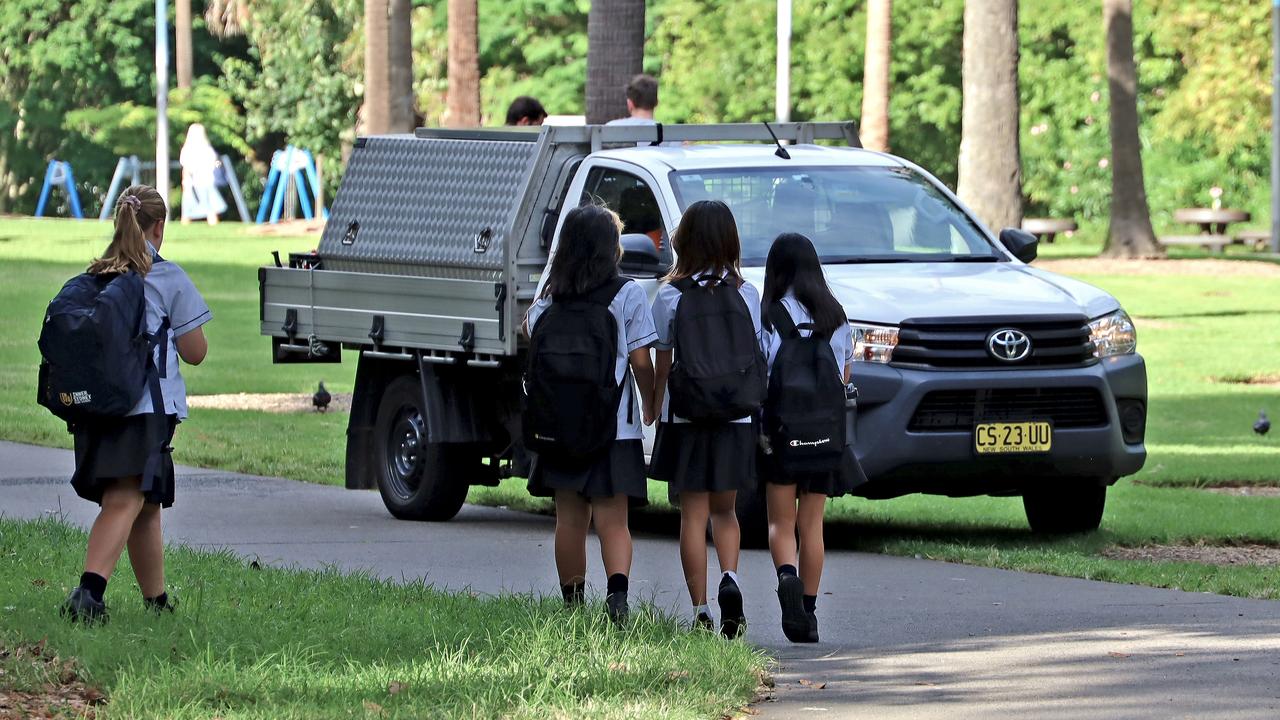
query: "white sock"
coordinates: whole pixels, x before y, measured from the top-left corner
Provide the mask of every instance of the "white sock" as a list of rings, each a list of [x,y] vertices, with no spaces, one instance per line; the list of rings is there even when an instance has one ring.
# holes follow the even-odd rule
[[[723,575],[727,576],[733,581],[735,585],[740,586],[739,580],[736,571],[724,571]]]
[[[708,605],[704,604],[702,605],[698,605],[693,608],[693,613],[695,621],[698,617],[698,616],[704,614],[711,618],[711,612]]]

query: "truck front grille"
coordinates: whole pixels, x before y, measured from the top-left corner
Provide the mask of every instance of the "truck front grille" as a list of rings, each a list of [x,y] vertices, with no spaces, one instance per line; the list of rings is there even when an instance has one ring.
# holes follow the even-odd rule
[[[897,347],[893,351],[892,364],[897,366],[941,369],[1078,367],[1096,362],[1086,318],[1080,316],[1057,316],[1051,317],[1016,319],[995,323],[989,319],[936,319],[908,320],[901,325]],[[994,331],[1007,328],[1018,330],[1026,334],[1031,343],[1031,352],[1025,359],[1015,362],[998,361],[988,350],[987,340]]]
[[[908,430],[914,432],[942,432],[970,430],[980,422],[1051,421],[1056,429],[1106,426],[1108,417],[1100,392],[1093,388],[1004,388],[1006,389],[932,391],[926,394],[917,407],[908,425]]]

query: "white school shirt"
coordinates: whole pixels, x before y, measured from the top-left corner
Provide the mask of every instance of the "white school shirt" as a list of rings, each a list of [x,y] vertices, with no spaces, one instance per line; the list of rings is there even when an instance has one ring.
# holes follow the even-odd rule
[[[649,346],[657,338],[645,291],[635,282],[628,280],[610,302],[609,311],[616,321],[619,330],[615,364],[615,381],[621,383],[626,376],[630,351]],[[643,438],[642,419],[634,381],[628,381],[617,408],[617,440],[637,440]],[[553,302],[554,298],[541,298],[534,302],[525,318],[530,335],[536,323]]]
[[[843,381],[844,369],[854,361],[854,351],[851,327],[846,323],[842,323],[835,331],[830,339],[830,346]],[[812,322],[812,315],[789,291],[782,299],[782,303],[797,326]],[[764,330],[764,345],[770,371],[782,342],[782,338],[776,327],[772,331]],[[812,330],[798,329],[801,336],[808,337],[812,334]]]
[[[659,289],[653,303],[652,313],[657,332],[657,341],[653,344],[656,350],[674,350],[676,337],[676,309],[682,295],[680,291],[669,283],[664,283]],[[761,350],[765,349],[760,316],[760,295],[756,288],[745,280],[738,290],[748,309]],[[686,419],[671,414],[670,407],[670,393],[665,391],[661,417],[671,423],[688,423]],[[749,416],[731,421],[735,423],[750,423],[753,419]],[[695,278],[708,273],[695,273]]]
[[[162,365],[159,347],[152,352],[157,367],[165,370],[160,379],[163,413],[177,416],[178,420],[186,419],[188,412],[185,383],[182,377],[175,339],[197,329],[213,318],[209,307],[184,270],[172,261],[155,262],[144,280],[147,333],[154,333],[158,331],[163,320],[168,317],[170,325],[166,338],[167,354]],[[153,412],[154,407],[149,388],[128,415],[132,416]],[[153,258],[159,257],[153,248]]]

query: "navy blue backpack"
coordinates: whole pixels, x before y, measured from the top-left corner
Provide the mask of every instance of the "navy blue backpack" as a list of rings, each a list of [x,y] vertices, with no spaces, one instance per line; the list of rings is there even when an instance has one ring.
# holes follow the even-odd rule
[[[154,335],[146,333],[146,309],[143,277],[133,271],[120,274],[81,274],[68,281],[48,306],[38,343],[42,359],[39,370],[37,402],[68,424],[86,424],[127,416],[148,389],[159,413],[163,411],[159,382],[160,372],[153,361],[152,349],[167,339],[167,328],[162,326]]]

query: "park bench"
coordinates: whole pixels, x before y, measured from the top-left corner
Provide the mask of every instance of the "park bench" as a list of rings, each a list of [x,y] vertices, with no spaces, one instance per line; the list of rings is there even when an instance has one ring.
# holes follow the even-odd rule
[[[1206,234],[1200,235],[1164,236],[1158,238],[1158,242],[1163,246],[1199,246],[1214,254],[1221,254],[1226,246],[1233,244],[1233,238],[1227,235]]]
[[[1236,233],[1234,240],[1237,243],[1251,248],[1256,252],[1266,252],[1270,249],[1271,235],[1271,231],[1267,229],[1248,229]]]
[[[1073,232],[1078,229],[1077,223],[1072,219],[1068,218],[1024,218],[1022,222],[1022,229],[1034,235],[1039,239],[1049,244],[1053,243],[1057,234]]]

